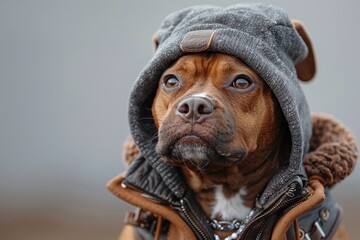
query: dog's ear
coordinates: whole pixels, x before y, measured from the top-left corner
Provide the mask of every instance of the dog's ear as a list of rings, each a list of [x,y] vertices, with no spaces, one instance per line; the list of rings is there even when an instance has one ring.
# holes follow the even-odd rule
[[[308,54],[306,58],[300,62],[295,65],[297,73],[299,79],[303,81],[307,81],[311,80],[315,76],[316,70],[316,63],[314,50],[312,44],[311,39],[304,26],[300,21],[296,20],[292,20],[292,24],[304,41],[308,48]]]
[[[157,49],[159,44],[157,32],[155,32],[152,37],[153,47],[153,53],[155,53]]]

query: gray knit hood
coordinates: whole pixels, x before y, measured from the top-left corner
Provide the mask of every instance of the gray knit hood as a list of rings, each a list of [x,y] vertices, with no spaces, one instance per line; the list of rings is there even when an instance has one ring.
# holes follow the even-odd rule
[[[151,189],[151,177],[161,177],[171,198],[181,198],[185,193],[187,188],[177,169],[163,162],[154,150],[156,142],[157,131],[151,118],[151,106],[161,74],[175,61],[183,55],[193,51],[181,45],[186,35],[201,30],[210,30],[211,39],[203,49],[197,48],[193,52],[206,51],[224,53],[237,57],[243,61],[262,77],[272,90],[280,105],[291,133],[292,147],[288,162],[272,179],[262,194],[259,203],[264,204],[277,195],[279,190],[298,176],[305,182],[306,178],[302,165],[303,156],[308,150],[308,142],[311,135],[311,121],[308,106],[303,92],[299,85],[295,68],[295,64],[304,59],[308,53],[306,45],[285,13],[277,7],[260,4],[241,4],[224,8],[212,6],[199,6],[188,8],[172,13],[165,19],[156,33],[158,47],[153,57],[140,74],[131,93],[129,108],[129,121],[132,135],[141,152],[142,156],[135,161],[127,172],[127,181],[136,182],[131,175],[137,171],[149,171],[148,177],[141,182],[137,181],[138,187],[144,189],[149,189],[149,193],[157,195],[158,188]]]

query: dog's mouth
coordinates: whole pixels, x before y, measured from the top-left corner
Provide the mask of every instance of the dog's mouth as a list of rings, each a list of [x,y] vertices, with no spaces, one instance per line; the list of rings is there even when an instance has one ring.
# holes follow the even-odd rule
[[[240,161],[245,158],[246,154],[245,150],[241,149],[235,152],[231,152],[220,147],[219,144],[215,144],[210,141],[199,136],[192,134],[181,136],[170,143],[166,145],[168,146],[160,152],[164,160],[171,164],[176,165],[185,165],[192,169],[199,171],[205,171],[215,165],[218,166],[229,166],[237,164]]]

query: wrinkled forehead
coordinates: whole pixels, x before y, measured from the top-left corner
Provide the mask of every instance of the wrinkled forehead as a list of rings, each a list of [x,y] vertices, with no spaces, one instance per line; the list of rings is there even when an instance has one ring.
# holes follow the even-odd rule
[[[181,57],[165,71],[179,71],[190,72],[195,71],[200,68],[212,68],[215,64],[218,71],[227,72],[235,70],[240,67],[248,67],[243,61],[233,56],[220,53],[198,53],[196,54],[191,54],[185,55]]]

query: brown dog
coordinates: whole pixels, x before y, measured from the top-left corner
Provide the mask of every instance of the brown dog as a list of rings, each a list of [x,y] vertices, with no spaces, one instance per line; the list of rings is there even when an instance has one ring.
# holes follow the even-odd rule
[[[160,155],[170,163],[180,165],[188,184],[195,193],[197,199],[208,218],[215,218],[219,220],[231,220],[235,218],[244,218],[253,206],[257,194],[264,188],[268,181],[278,169],[283,159],[289,152],[289,142],[286,126],[283,122],[283,118],[277,102],[268,86],[256,73],[237,58],[220,53],[211,54],[193,54],[182,57],[162,75],[152,109],[155,123],[159,130],[159,140],[156,148]]]
[[[136,213],[128,213],[125,223],[138,227],[135,232],[127,225],[119,239],[134,237],[138,239],[164,238],[173,239],[302,239],[328,239],[345,230],[339,226],[341,219],[341,208],[337,205],[325,185],[332,186],[345,175],[332,167],[345,162],[351,167],[340,169],[351,169],[357,157],[356,144],[347,130],[330,119],[321,117],[311,119],[305,96],[298,83],[298,79],[306,81],[313,78],[316,68],[311,42],[302,24],[296,21],[291,21],[282,10],[272,6],[256,4],[252,5],[235,5],[225,9],[214,7],[193,7],[169,15],[154,36],[155,55],[139,76],[130,97],[129,108],[129,123],[133,139],[126,144],[126,160],[131,163],[125,175],[120,175],[107,185],[116,196],[140,208]]]
[[[157,150],[164,160],[171,164],[180,166],[188,185],[193,191],[197,200],[208,219],[224,220],[243,219],[254,206],[256,195],[260,193],[279,168],[283,165],[290,150],[290,134],[279,105],[272,92],[262,79],[250,68],[240,60],[228,55],[216,53],[202,53],[183,56],[162,74],[152,107],[152,113],[154,117],[154,122],[159,131]],[[110,182],[109,187],[113,193],[121,198],[150,211],[155,210],[160,214],[166,215],[166,210],[159,209],[150,202],[139,196],[124,185],[122,175]],[[329,118],[317,117],[313,119],[315,126],[336,128],[342,142],[349,144],[353,141],[349,132]],[[129,140],[125,154],[125,158],[129,163],[140,153],[134,143]],[[333,138],[315,132],[314,139],[317,143],[314,147],[329,142],[338,145]],[[333,239],[348,239],[346,231],[342,223],[334,235]],[[132,229],[127,226],[123,231],[119,239],[135,239]],[[230,231],[214,231],[222,239],[233,233]],[[139,211],[139,216],[132,220],[135,225],[138,220],[143,221]],[[179,239],[188,239],[185,233],[181,233]],[[169,236],[175,237],[176,232],[170,230]],[[169,219],[176,218],[171,214]]]

